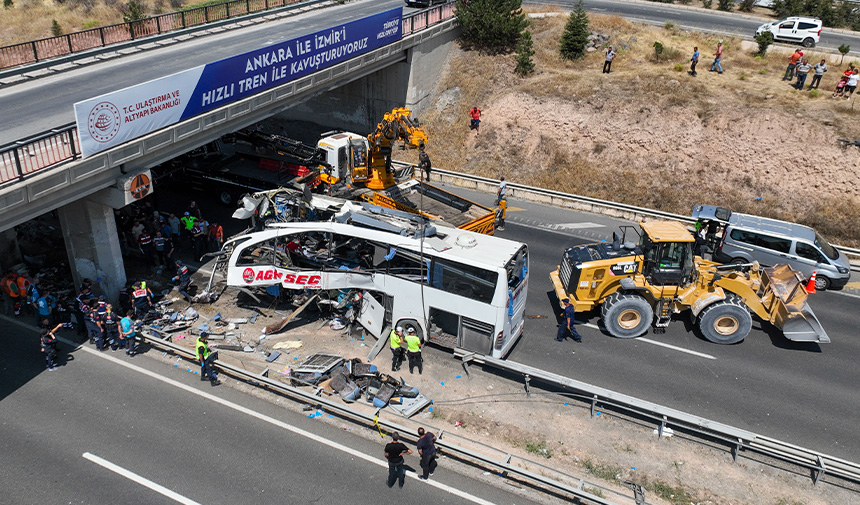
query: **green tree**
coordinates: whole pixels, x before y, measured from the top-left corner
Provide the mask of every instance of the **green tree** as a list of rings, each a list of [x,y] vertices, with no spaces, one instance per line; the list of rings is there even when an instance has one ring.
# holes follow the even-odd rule
[[[718,0],[718,10],[724,11],[728,12],[733,10],[733,0]]]
[[[146,15],[144,11],[144,7],[136,0],[130,0],[123,10],[123,20],[126,22],[132,22],[140,20],[146,18]]]
[[[562,35],[560,51],[563,58],[570,60],[574,60],[584,56],[589,34],[589,20],[583,8],[582,0],[580,0],[570,15]]]
[[[804,14],[805,4],[804,0],[774,0],[772,8],[778,17],[798,16]]]
[[[841,55],[840,65],[842,65],[844,61],[844,57],[850,50],[850,45],[844,44],[843,44],[838,47],[838,51],[840,52],[842,56]]]
[[[709,9],[713,6],[712,5],[713,0],[703,0],[703,6],[705,9]]]
[[[3,4],[5,10],[6,9],[12,8],[14,3],[13,0],[3,0]]]
[[[521,0],[457,0],[456,5],[457,18],[462,28],[461,38],[465,43],[490,52],[504,52],[512,50],[520,37],[520,33],[528,26],[528,21],[521,7]]]
[[[660,58],[663,53],[664,49],[664,45],[660,42],[659,41],[655,41],[653,45],[653,46],[655,50],[655,60],[659,62]]]
[[[739,7],[738,5],[738,10],[744,12],[752,12],[756,0],[741,0]]]
[[[515,70],[518,75],[525,76],[533,72],[535,66],[532,57],[534,56],[535,52],[533,48],[533,42],[531,34],[529,30],[526,30],[521,33],[516,50],[517,55],[516,59],[517,63]]]
[[[51,31],[52,35],[56,37],[62,35],[63,31],[56,19],[52,19]]]
[[[758,45],[758,52],[755,54],[763,58],[767,55],[766,54],[769,46],[774,43],[774,38],[772,32],[768,31],[759,34],[755,36],[755,40]]]

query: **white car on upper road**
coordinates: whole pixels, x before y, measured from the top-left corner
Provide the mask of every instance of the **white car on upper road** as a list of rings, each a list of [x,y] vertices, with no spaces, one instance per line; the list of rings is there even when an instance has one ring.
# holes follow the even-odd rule
[[[795,43],[801,44],[805,47],[814,47],[819,41],[822,28],[822,22],[820,19],[811,17],[789,17],[784,19],[770,23],[763,24],[756,30],[756,35],[770,31],[773,35],[775,41]]]

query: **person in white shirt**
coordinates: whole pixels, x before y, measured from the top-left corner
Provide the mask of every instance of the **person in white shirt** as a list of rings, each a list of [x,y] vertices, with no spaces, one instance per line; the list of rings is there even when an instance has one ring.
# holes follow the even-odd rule
[[[613,47],[609,47],[606,52],[606,56],[604,65],[603,69],[603,73],[610,73],[612,61],[613,61],[615,56],[616,56],[616,52],[614,51]]]
[[[824,58],[819,63],[814,66],[814,74],[810,85],[808,90],[817,89],[824,74],[828,69]]]
[[[856,89],[858,82],[860,79],[860,72],[856,68],[853,73],[849,77],[843,93],[846,99],[850,99],[851,96]]]

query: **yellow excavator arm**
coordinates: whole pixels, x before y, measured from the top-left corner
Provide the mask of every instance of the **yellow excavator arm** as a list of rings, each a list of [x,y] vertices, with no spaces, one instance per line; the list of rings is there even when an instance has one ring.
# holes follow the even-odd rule
[[[356,182],[365,182],[367,188],[377,190],[386,189],[396,184],[391,166],[392,147],[395,142],[402,141],[405,148],[424,150],[428,137],[426,132],[416,120],[412,118],[410,108],[396,108],[385,114],[382,121],[378,123],[375,131],[368,135],[370,150],[368,162],[368,171],[364,181],[354,173],[353,178]]]

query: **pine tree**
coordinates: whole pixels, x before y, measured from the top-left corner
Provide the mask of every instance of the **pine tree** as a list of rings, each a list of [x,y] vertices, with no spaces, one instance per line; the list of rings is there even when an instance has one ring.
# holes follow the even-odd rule
[[[14,4],[13,0],[3,0],[3,5],[5,9],[7,9],[12,8]]]
[[[132,22],[140,20],[146,18],[144,7],[138,1],[134,0],[130,0],[126,6],[123,11],[123,20],[126,22]]]
[[[517,65],[515,70],[518,75],[525,76],[534,71],[534,63],[531,57],[536,53],[533,49],[533,41],[529,30],[526,30],[521,33],[516,49],[517,57],[516,56]]]
[[[562,57],[569,60],[574,60],[584,56],[589,34],[589,21],[587,15],[583,9],[582,0],[580,0],[570,15],[562,36],[560,49]]]
[[[61,26],[59,24],[56,19],[52,19],[51,31],[52,35],[56,37],[62,35],[63,33]]]
[[[465,43],[490,52],[506,52],[512,50],[520,37],[520,33],[528,26],[528,21],[521,7],[521,0],[457,0],[457,14],[458,20],[463,29],[461,37]]]

